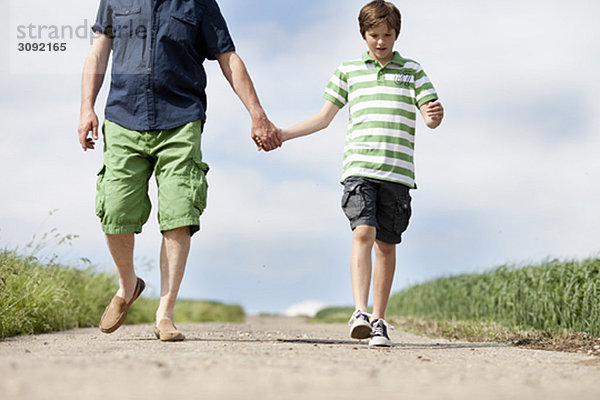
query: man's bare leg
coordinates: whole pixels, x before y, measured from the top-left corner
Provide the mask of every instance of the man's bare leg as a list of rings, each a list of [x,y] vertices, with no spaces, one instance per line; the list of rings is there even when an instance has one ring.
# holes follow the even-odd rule
[[[190,248],[190,239],[191,239],[189,227],[183,227],[166,231],[163,234],[160,259],[161,279],[161,294],[159,307],[156,313],[156,319],[157,323],[164,319],[173,320],[175,303],[183,276]]]
[[[106,234],[106,241],[119,275],[119,289],[116,294],[127,302],[130,301],[134,294],[137,282],[137,277],[134,268],[134,244],[135,240],[133,232],[125,234]]]

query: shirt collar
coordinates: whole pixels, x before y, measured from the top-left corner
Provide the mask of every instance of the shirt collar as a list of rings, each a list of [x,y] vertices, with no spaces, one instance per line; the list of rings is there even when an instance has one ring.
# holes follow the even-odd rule
[[[398,65],[402,67],[405,63],[405,59],[396,51],[394,51],[394,55],[391,61],[390,62]],[[367,51],[363,54],[362,58],[363,62],[367,63],[370,62],[377,64],[380,64],[369,55],[369,51]]]

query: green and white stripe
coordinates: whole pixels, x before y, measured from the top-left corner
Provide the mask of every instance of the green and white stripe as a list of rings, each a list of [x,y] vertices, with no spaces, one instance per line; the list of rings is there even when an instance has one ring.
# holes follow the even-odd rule
[[[413,160],[415,139],[416,115],[417,108],[428,102],[438,98],[436,91],[420,65],[415,61],[402,58],[396,51],[392,61],[384,68],[366,52],[361,59],[345,62],[337,70],[329,82],[325,91],[324,97],[342,109],[348,103],[350,115],[344,155],[344,168],[342,182],[350,176],[363,176],[405,184],[411,188],[415,187],[414,164]]]

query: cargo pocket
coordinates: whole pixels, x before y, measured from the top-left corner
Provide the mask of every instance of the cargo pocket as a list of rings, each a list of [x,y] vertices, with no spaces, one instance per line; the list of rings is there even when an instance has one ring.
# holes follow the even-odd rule
[[[96,191],[95,212],[97,216],[101,219],[105,216],[105,201],[104,182],[106,167],[104,164],[97,174]]]
[[[362,184],[358,181],[351,181],[345,183],[344,188],[344,192],[342,198],[341,205],[344,212],[347,217],[351,222],[360,216],[365,206],[365,201],[362,196],[361,189]]]
[[[204,162],[195,160],[196,169],[193,175],[193,183],[192,181],[193,189],[194,207],[202,214],[205,209],[207,205],[208,182],[206,176],[209,170],[209,166]]]
[[[396,204],[396,209],[394,221],[394,233],[399,236],[404,232],[405,232],[409,224],[410,218],[412,213],[411,202],[411,198],[409,193],[398,198]]]

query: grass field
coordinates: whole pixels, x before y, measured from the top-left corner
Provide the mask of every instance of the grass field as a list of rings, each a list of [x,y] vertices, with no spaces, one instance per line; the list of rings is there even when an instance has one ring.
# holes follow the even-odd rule
[[[596,336],[600,335],[600,259],[587,259],[580,261],[572,260],[568,261],[552,260],[537,265],[521,267],[511,266],[503,266],[483,274],[470,274],[438,279],[406,289],[391,297],[388,309],[388,314],[439,320],[454,320],[492,322],[511,327],[528,330],[532,329],[549,332],[583,332]]]
[[[245,319],[245,313],[243,308],[238,305],[228,305],[217,302],[178,299],[175,308],[175,314],[174,318],[175,322],[243,322]],[[152,299],[141,297],[134,304],[130,310],[126,323],[130,324],[147,323],[153,323],[155,320],[155,312],[159,303],[159,299]]]
[[[405,327],[425,333],[477,340],[504,337],[524,337],[520,332],[534,331],[545,337],[575,333],[600,337],[600,259],[592,258],[578,261],[553,260],[530,266],[503,266],[481,274],[469,274],[437,279],[404,290],[391,296],[387,316],[400,322]],[[54,261],[40,262],[36,257],[19,255],[16,251],[0,250],[0,338],[21,334],[31,334],[80,327],[96,326],[104,309],[117,289],[116,277],[111,274],[99,273],[92,268],[80,269],[56,265]],[[245,315],[242,306],[200,301],[179,300],[175,312],[175,322],[244,321]],[[153,323],[158,300],[141,297],[132,307],[126,323]],[[353,307],[339,307],[322,310],[315,317],[315,321],[332,322],[346,322],[353,311]]]
[[[52,263],[43,263],[34,257],[21,256],[14,251],[2,250],[0,254],[0,338],[23,334],[33,334],[82,327],[97,326],[104,309],[118,288],[116,278],[113,274],[99,273],[92,268],[82,269],[62,266]],[[175,322],[234,321],[243,321],[245,316],[242,307],[235,305],[226,305],[214,302],[188,301],[178,301],[175,311]],[[131,308],[126,323],[144,323],[153,322],[158,301],[141,297]]]
[[[481,274],[470,274],[437,279],[401,291],[391,297],[387,312],[387,319],[401,328],[422,334],[472,341],[491,341],[523,344],[535,348],[571,351],[593,350],[598,353],[600,342],[600,259],[593,258],[579,261],[565,261],[553,260],[530,266],[503,266]],[[346,322],[354,311],[353,307],[333,307],[319,311],[313,320],[319,322]]]

